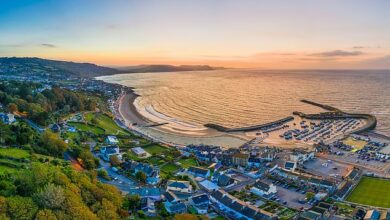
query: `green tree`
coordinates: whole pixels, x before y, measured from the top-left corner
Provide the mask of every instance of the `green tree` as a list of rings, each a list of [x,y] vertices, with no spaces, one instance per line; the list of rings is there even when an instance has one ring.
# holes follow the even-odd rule
[[[13,196],[15,197],[11,197],[7,198],[7,210],[8,216],[9,216],[13,219],[32,219],[35,215],[38,209],[37,205],[34,202],[31,197],[27,197]]]
[[[35,220],[56,220],[58,219],[54,212],[52,210],[48,209],[42,209],[44,210],[39,210],[37,214],[36,215]]]
[[[146,174],[144,172],[140,171],[136,173],[135,177],[140,181],[143,183],[145,183],[147,178]]]
[[[40,144],[49,155],[58,156],[62,156],[62,154],[66,151],[67,147],[67,145],[59,136],[59,135],[52,132],[48,130],[47,130],[42,134]]]
[[[115,155],[114,155],[110,157],[110,162],[111,166],[119,166],[121,162],[120,162],[119,158]]]
[[[62,207],[65,199],[63,188],[61,186],[57,186],[53,184],[50,183],[47,185],[42,189],[36,193],[35,193],[33,197],[37,204],[41,207],[51,209],[58,209]]]

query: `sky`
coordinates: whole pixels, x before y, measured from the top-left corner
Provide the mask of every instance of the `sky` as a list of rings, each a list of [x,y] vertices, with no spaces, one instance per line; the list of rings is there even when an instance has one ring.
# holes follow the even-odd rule
[[[390,69],[390,0],[243,0],[114,0],[0,0],[0,56],[36,57],[79,62],[89,62],[109,66],[127,66],[141,64],[203,64],[228,67],[289,69],[294,68],[343,69]]]

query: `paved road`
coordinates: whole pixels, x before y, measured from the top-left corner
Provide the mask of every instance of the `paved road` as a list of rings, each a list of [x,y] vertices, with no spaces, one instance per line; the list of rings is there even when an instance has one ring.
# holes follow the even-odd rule
[[[99,158],[100,165],[101,167],[99,168],[106,170],[108,174],[112,179],[113,180],[108,181],[104,179],[100,178],[100,181],[104,183],[112,185],[116,187],[122,191],[123,193],[127,193],[131,187],[132,188],[138,186],[138,183],[135,181],[115,172],[111,167],[110,164],[101,159],[101,158],[98,153],[94,153],[93,150],[96,145],[96,142],[90,142],[89,145],[90,145],[90,149],[93,153],[95,157]]]

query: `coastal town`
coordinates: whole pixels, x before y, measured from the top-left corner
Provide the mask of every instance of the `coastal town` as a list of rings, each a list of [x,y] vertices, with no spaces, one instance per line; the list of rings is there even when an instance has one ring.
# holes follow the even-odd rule
[[[285,119],[261,125],[237,129],[230,129],[219,126],[208,126],[227,133],[245,132],[251,138],[239,147],[231,147],[203,144],[194,144],[182,145],[164,141],[144,133],[138,128],[147,126],[151,128],[162,125],[124,116],[119,110],[120,105],[129,105],[133,103],[123,102],[123,97],[133,92],[130,88],[93,79],[85,79],[76,84],[64,84],[61,80],[49,81],[42,78],[31,78],[31,83],[40,84],[34,92],[38,93],[58,87],[71,91],[81,91],[90,94],[102,94],[100,100],[106,104],[106,110],[102,106],[86,111],[77,111],[62,116],[56,121],[45,126],[39,125],[14,108],[2,104],[0,118],[5,126],[24,122],[38,133],[44,133],[48,130],[57,135],[69,146],[80,145],[92,154],[98,166],[91,168],[97,171],[99,181],[114,186],[120,190],[122,195],[136,199],[138,205],[128,210],[130,218],[167,219],[184,214],[203,216],[208,219],[390,219],[389,207],[390,171],[390,137],[372,131],[376,123],[375,116],[347,113],[335,108],[304,100],[310,104],[318,105],[325,109],[325,113],[308,115],[297,112]],[[64,151],[64,159],[74,169],[82,172],[90,168],[85,157],[70,150]],[[19,79],[15,76],[2,78],[2,82],[27,79]],[[0,149],[0,153],[13,148],[5,146]],[[0,167],[7,167],[7,163],[2,163]]]

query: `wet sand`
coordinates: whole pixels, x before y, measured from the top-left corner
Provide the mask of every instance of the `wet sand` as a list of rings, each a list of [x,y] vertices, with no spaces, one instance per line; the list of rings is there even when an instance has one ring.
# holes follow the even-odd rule
[[[250,140],[249,138],[243,136],[227,134],[211,129],[206,129],[200,132],[188,132],[179,130],[175,130],[169,127],[169,125],[165,126],[151,127],[146,127],[144,126],[153,123],[139,113],[133,103],[138,96],[138,95],[132,92],[128,92],[122,95],[118,100],[118,112],[128,127],[149,137],[156,141],[171,145],[205,144],[212,145],[219,145],[227,148],[234,147],[238,147]]]

